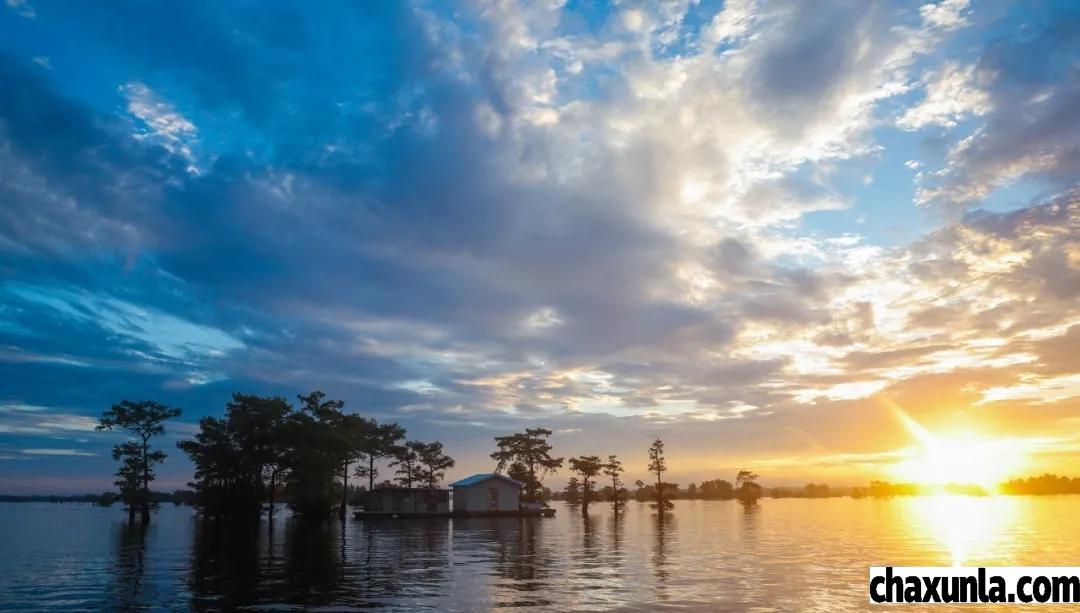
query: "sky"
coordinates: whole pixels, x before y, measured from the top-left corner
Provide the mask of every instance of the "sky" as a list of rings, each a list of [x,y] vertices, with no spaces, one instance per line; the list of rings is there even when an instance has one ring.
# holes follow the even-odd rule
[[[647,444],[657,435],[666,441],[671,481],[684,483],[755,470],[766,484],[864,485],[870,479],[903,477],[901,468],[932,440],[1023,475],[1044,470],[1080,475],[1080,4],[1068,1],[941,0],[937,2],[674,1],[661,3],[464,0],[460,2],[185,3],[6,0],[0,11],[0,485],[2,493],[100,492],[111,487],[115,434],[93,432],[96,416],[120,399],[153,399],[184,411],[160,441],[170,457],[158,472],[160,490],[184,486],[192,467],[175,446],[237,391],[290,397],[319,388],[360,414],[405,425],[411,438],[442,441],[458,463],[451,478],[492,470],[493,437],[532,427],[549,427],[557,455],[619,454],[632,480],[645,477]]]

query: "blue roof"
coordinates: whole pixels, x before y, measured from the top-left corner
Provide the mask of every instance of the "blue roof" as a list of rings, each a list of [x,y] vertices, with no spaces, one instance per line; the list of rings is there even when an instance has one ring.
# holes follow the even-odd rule
[[[466,487],[478,484],[493,478],[502,479],[523,488],[524,484],[518,481],[497,473],[482,473],[480,474],[476,474],[450,484],[451,487]]]

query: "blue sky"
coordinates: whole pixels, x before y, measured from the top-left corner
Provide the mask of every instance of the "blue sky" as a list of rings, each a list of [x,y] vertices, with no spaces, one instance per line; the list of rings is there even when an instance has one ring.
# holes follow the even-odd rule
[[[492,437],[533,425],[551,427],[560,453],[619,453],[635,471],[652,436],[667,437],[675,481],[715,478],[749,465],[773,482],[861,483],[918,442],[896,420],[897,406],[934,429],[1020,436],[1034,467],[1075,463],[1080,390],[1080,364],[1070,351],[1080,332],[1080,173],[1080,13],[1074,3],[943,0],[936,2],[462,2],[165,4],[5,0],[0,21],[0,491],[100,491],[110,486],[112,434],[92,432],[93,418],[120,399],[153,399],[183,408],[183,418],[168,431],[162,487],[182,486],[191,467],[172,446],[237,391],[293,396],[320,388],[363,414],[402,423],[416,439],[442,439],[464,473],[487,469]]]

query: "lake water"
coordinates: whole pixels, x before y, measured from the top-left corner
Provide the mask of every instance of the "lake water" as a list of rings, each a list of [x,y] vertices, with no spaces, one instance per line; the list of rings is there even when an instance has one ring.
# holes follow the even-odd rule
[[[403,610],[477,610],[524,607],[552,610],[866,610],[868,566],[1016,565],[1057,566],[1080,565],[1080,496],[1057,497],[948,497],[891,499],[765,499],[749,510],[731,501],[678,501],[675,511],[661,520],[645,504],[633,503],[616,517],[607,504],[594,505],[589,519],[557,502],[558,516],[548,519],[394,520],[303,525],[279,514],[274,523],[247,530],[199,522],[189,507],[162,506],[146,530],[128,527],[124,510],[77,504],[0,503],[0,606],[9,610],[230,609],[238,607],[312,609],[385,608]]]

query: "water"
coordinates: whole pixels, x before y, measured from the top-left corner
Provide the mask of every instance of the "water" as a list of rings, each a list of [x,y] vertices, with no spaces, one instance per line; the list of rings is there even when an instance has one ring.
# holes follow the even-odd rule
[[[549,519],[393,520],[306,525],[279,514],[272,527],[266,523],[248,530],[199,522],[189,507],[162,506],[147,529],[128,527],[123,509],[76,504],[0,503],[0,607],[12,610],[231,609],[239,607],[293,609],[387,608],[401,610],[477,610],[528,607],[551,610],[866,610],[868,566],[1014,565],[1069,566],[1080,561],[1080,496],[1062,497],[919,498],[884,500],[823,499],[766,499],[751,510],[731,501],[677,501],[677,508],[662,521],[645,505],[634,503],[616,518],[606,504],[594,505],[589,520],[559,503],[557,517]]]

